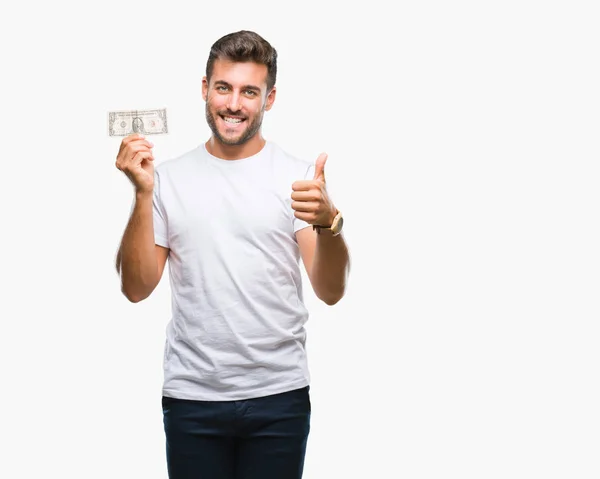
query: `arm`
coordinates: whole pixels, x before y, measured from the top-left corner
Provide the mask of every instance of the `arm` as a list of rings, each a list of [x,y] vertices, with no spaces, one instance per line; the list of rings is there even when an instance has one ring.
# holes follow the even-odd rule
[[[138,302],[147,298],[157,286],[162,275],[168,255],[170,249],[155,245],[153,225],[153,219],[152,192],[148,193],[137,193],[134,208],[123,236],[117,256],[116,267],[121,279],[121,292],[132,302]]]
[[[327,157],[327,153],[322,153],[318,158],[315,164],[315,172],[312,180],[302,180],[292,183],[292,207],[295,217],[311,225],[318,225],[322,226],[320,235],[316,233],[312,227],[305,227],[298,230],[296,236],[302,258],[315,294],[328,305],[334,305],[344,296],[350,268],[349,250],[342,234],[334,235],[331,230],[325,229],[331,227],[339,211],[333,203],[327,191],[324,170]]]
[[[312,286],[317,297],[329,305],[334,305],[344,296],[350,268],[350,261],[348,248],[342,233],[336,236],[323,229],[321,234],[316,234],[310,226],[297,231],[296,235],[302,259]]]

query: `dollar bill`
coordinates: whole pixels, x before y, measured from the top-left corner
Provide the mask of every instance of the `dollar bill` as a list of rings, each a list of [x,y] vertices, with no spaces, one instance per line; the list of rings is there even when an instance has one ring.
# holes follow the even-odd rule
[[[126,136],[133,133],[139,133],[145,135],[167,134],[168,132],[166,109],[156,109],[152,110],[136,110],[109,112],[108,119],[109,136]]]

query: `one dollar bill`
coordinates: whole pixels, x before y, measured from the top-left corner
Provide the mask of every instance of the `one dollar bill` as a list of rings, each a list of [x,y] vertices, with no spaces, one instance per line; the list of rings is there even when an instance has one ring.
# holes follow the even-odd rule
[[[133,133],[139,133],[144,135],[167,134],[168,132],[166,109],[156,109],[152,110],[137,110],[109,112],[108,119],[109,136],[126,136]]]

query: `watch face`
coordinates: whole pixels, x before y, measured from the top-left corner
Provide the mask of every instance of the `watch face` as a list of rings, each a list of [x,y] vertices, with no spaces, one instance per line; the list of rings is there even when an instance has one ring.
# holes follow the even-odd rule
[[[336,233],[341,231],[342,230],[343,222],[343,217],[340,217],[334,229]]]

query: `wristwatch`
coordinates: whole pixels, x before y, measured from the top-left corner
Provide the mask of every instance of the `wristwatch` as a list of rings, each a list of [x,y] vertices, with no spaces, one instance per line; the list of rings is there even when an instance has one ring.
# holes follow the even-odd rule
[[[339,235],[342,230],[343,224],[343,218],[342,213],[336,209],[337,213],[332,222],[331,226],[327,227],[319,225],[313,225],[313,229],[317,234],[321,234],[321,230],[325,230],[331,232],[333,236]]]

